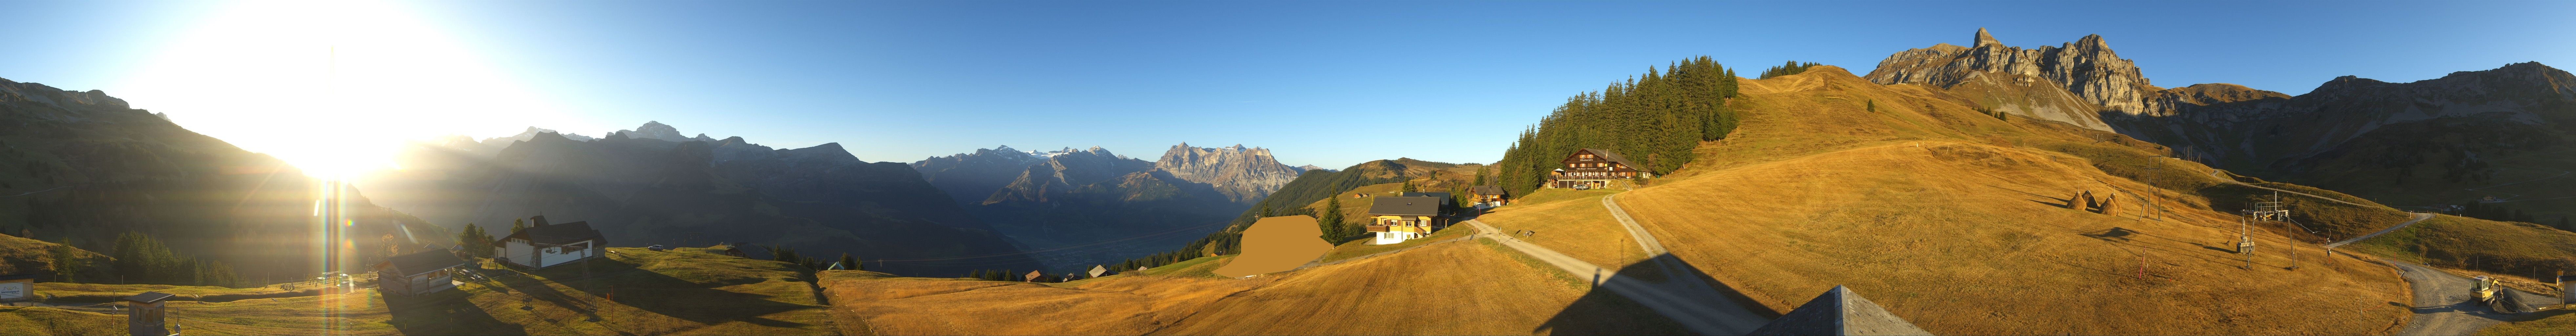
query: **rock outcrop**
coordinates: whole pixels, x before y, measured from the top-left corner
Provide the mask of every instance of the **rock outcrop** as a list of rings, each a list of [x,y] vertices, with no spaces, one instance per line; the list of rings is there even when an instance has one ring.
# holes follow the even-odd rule
[[[2017,115],[2068,122],[2079,126],[2107,130],[2108,126],[2098,120],[2102,113],[2144,114],[2151,111],[2144,101],[2150,92],[2158,91],[2130,60],[2118,58],[2099,35],[2089,35],[2071,43],[2028,49],[2003,45],[1981,27],[1971,48],[1942,44],[1896,53],[1884,60],[1864,78],[1879,84],[1923,84],[1966,93],[1983,105]],[[2071,104],[2054,92],[2031,92],[2040,87],[2057,88],[2080,104]]]
[[[1197,148],[1184,143],[1169,148],[1153,166],[1183,180],[1208,184],[1227,195],[1230,200],[1241,203],[1256,202],[1296,178],[1301,170],[1279,163],[1266,148],[1246,148],[1239,144],[1230,147],[1214,148]]]

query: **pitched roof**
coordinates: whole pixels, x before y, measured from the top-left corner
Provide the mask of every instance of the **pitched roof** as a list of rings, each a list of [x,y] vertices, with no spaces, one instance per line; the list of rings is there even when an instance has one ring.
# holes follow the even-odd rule
[[[1408,197],[1433,197],[1439,199],[1438,205],[1449,206],[1454,205],[1454,200],[1449,192],[1402,192],[1397,196]]]
[[[1632,169],[1642,169],[1643,166],[1630,161],[1617,153],[1603,149],[1589,148],[1583,148],[1582,151],[1589,151],[1598,154],[1604,159],[1626,166]]]
[[[1754,330],[1748,335],[1932,335],[1928,332],[1891,314],[1873,302],[1861,297],[1842,286],[1836,286],[1823,294],[1765,325]]]
[[[457,257],[451,252],[442,250],[407,254],[393,257],[388,259],[385,264],[394,270],[394,273],[406,276],[416,275],[464,265],[468,263]]]
[[[591,228],[586,221],[573,222],[530,227],[501,239],[505,242],[511,239],[526,239],[536,244],[559,245],[583,240],[598,239],[602,235],[596,230]]]
[[[175,295],[158,292],[148,291],[143,293],[138,294],[124,298],[127,301],[146,303],[156,302],[167,299]]]
[[[1471,186],[1472,193],[1479,195],[1501,195],[1504,193],[1503,189],[1498,186],[1489,185]]]
[[[1393,197],[1375,197],[1373,203],[1366,214],[1376,215],[1439,216],[1439,205],[1448,198],[1412,196],[1395,196]]]

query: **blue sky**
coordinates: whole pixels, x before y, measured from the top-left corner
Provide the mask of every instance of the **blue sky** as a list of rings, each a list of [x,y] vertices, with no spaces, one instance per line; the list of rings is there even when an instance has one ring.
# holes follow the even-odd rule
[[[2530,60],[2565,68],[2576,62],[2576,2],[430,2],[387,5],[402,20],[358,19],[346,26],[405,21],[457,56],[431,59],[471,59],[454,67],[489,72],[453,82],[368,96],[344,114],[392,114],[343,127],[490,137],[532,125],[590,135],[656,120],[696,133],[792,148],[838,141],[864,160],[905,162],[1003,144],[1026,150],[1098,146],[1149,160],[1176,142],[1208,147],[1238,144],[1272,148],[1286,164],[1338,168],[1367,160],[1403,157],[1452,162],[1496,161],[1516,132],[1568,97],[1682,58],[1706,54],[1749,75],[1784,60],[1813,61],[1865,72],[1890,53],[1939,43],[1966,44],[1978,26],[2013,46],[2055,45],[2096,33],[2161,87],[2223,81],[2296,95],[2344,74],[2403,83]],[[76,90],[102,89],[226,140],[293,132],[260,123],[221,122],[272,117],[256,108],[189,104],[187,91],[285,99],[334,90],[317,83],[233,85],[155,79],[173,63],[193,56],[171,46],[206,38],[223,15],[245,15],[240,3],[102,2],[0,2],[0,22],[12,22],[9,52],[0,53],[0,77]],[[285,151],[296,142],[234,140],[255,151]],[[527,112],[473,114],[479,106],[544,106]],[[431,110],[375,109],[426,101],[447,103]]]

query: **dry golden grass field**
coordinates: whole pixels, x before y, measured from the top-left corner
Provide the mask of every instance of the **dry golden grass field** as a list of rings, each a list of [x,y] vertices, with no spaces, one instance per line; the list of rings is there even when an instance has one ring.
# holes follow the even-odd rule
[[[1165,268],[1073,282],[1066,286],[959,279],[900,278],[872,272],[826,271],[822,277],[847,334],[1497,334],[1610,333],[1672,334],[1681,331],[1666,320],[1613,295],[1591,292],[1578,281],[1512,258],[1499,248],[1467,242],[1449,242],[1377,257],[1243,279],[1202,276]],[[1226,261],[1219,257],[1209,257],[1207,265]]]
[[[1476,219],[1507,233],[1530,229],[1537,232],[1526,236],[1512,234],[1518,239],[1536,244],[1596,265],[1615,267],[1642,262],[1648,257],[1625,227],[1614,219],[1599,199],[1614,192],[1564,189],[1542,189],[1509,206],[1494,208]]]
[[[373,335],[408,334],[454,335],[475,334],[832,334],[837,329],[809,285],[785,263],[724,256],[692,248],[657,253],[638,248],[612,248],[611,258],[581,266],[569,265],[523,273],[485,262],[483,271],[498,275],[493,283],[469,283],[454,290],[418,297],[385,297],[371,289],[343,294],[205,301],[193,301],[201,296],[185,295],[169,304],[171,321],[184,327],[184,333],[210,335],[279,335],[324,334]],[[51,331],[31,334],[102,334],[77,330],[98,314],[39,308],[20,308],[3,315],[43,321]],[[40,288],[71,293],[130,294],[148,290],[217,294],[231,292],[221,288],[144,285],[47,284]],[[108,316],[116,319],[115,333],[122,334],[122,316]],[[0,325],[0,333],[17,334],[12,328]]]
[[[1473,229],[1460,225],[1442,229],[1422,238],[1407,240],[1401,243],[1382,245],[1375,245],[1372,239],[1362,239],[1345,242],[1328,251],[1316,262],[1334,262],[1413,247],[1467,236],[1473,234]]]
[[[2189,182],[2195,164],[2139,158],[2155,146],[2023,120],[2006,121],[1981,114],[1945,95],[1918,86],[1869,84],[1838,68],[1820,67],[1800,75],[1747,82],[1743,126],[1726,140],[1703,146],[1692,171],[1617,196],[1617,200],[1677,256],[1776,311],[1785,311],[1834,285],[1845,285],[1935,334],[2382,334],[2407,316],[2405,289],[2390,268],[2346,259],[2322,264],[2312,236],[2283,233],[2285,224],[2257,226],[2258,245],[2251,270],[2232,252],[2237,227],[2231,199],[2209,199],[2211,194],[2233,195],[2211,177]],[[2118,195],[2118,207],[2106,214],[2064,208],[2074,193],[2089,190],[2099,196]],[[2394,225],[2405,217],[2388,210],[2389,216],[2355,215],[2340,226]],[[2163,166],[2153,172],[2116,170],[2140,162]],[[2301,254],[2301,269],[2293,271],[2287,249]],[[2131,179],[2139,176],[2174,179],[2151,185]],[[2288,248],[2290,241],[2312,242],[2301,248]]]
[[[122,335],[127,334],[125,316],[43,307],[0,307],[0,335]]]

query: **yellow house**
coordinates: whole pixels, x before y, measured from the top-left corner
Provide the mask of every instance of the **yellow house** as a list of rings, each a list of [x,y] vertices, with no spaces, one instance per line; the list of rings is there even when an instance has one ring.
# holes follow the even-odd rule
[[[1404,197],[1377,197],[1367,214],[1373,221],[1365,228],[1376,235],[1374,243],[1382,245],[1400,243],[1406,240],[1424,237],[1438,229],[1447,226],[1447,217],[1442,213],[1441,205],[1447,198],[1422,196]]]

